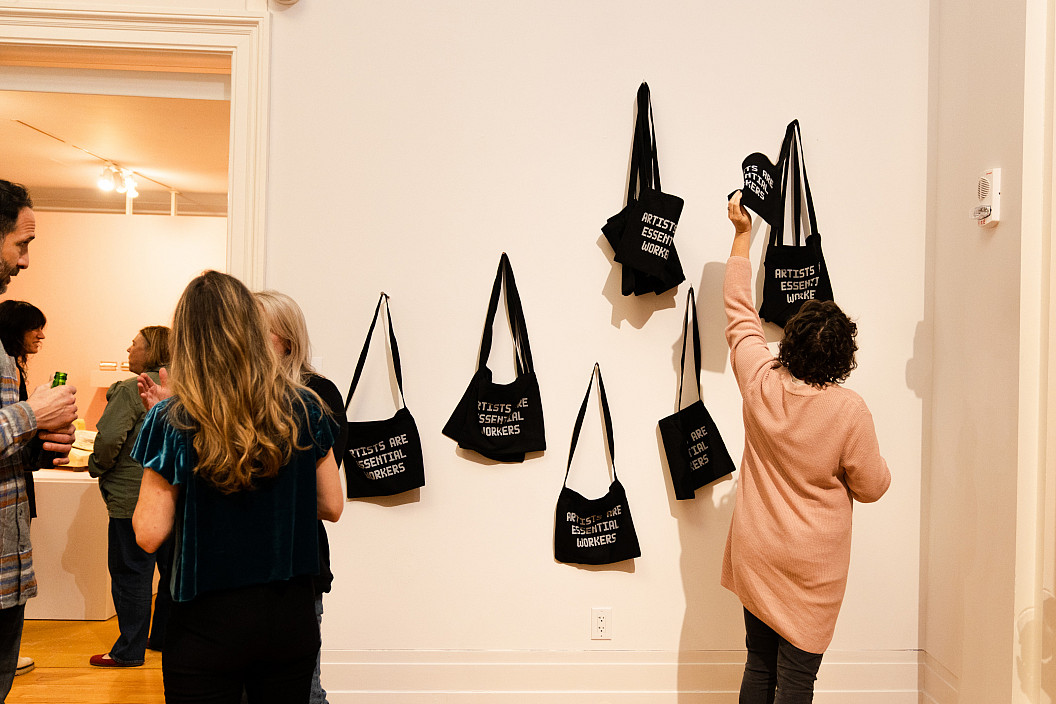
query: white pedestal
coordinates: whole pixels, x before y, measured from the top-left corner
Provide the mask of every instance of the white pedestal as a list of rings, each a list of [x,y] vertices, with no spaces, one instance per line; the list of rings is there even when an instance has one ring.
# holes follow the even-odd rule
[[[34,565],[38,586],[38,596],[28,601],[25,613],[26,619],[73,620],[107,620],[115,614],[110,592],[110,579],[107,565],[108,515],[96,481],[85,472],[41,469],[34,474],[38,518],[33,519],[31,529]]]

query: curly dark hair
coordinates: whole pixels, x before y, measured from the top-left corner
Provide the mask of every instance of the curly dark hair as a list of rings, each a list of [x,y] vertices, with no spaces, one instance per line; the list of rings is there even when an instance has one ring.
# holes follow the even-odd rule
[[[857,366],[855,359],[857,326],[833,301],[806,301],[797,314],[786,323],[775,366],[784,366],[792,376],[818,388],[831,384],[841,384]]]

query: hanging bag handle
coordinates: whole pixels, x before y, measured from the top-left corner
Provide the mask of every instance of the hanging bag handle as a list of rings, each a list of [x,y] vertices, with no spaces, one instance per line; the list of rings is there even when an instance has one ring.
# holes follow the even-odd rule
[[[677,410],[682,410],[681,400],[682,396],[686,354],[688,325],[691,309],[693,321],[692,328],[695,378],[698,395],[698,400],[702,400],[700,383],[701,365],[701,347],[696,309],[694,289],[690,286],[687,295],[687,304],[683,327],[683,340],[680,364],[679,389]]]
[[[656,144],[655,127],[652,110],[650,90],[647,83],[643,82],[640,86],[638,92],[634,135],[632,147],[631,168],[628,184],[628,192],[626,205],[636,201],[643,190],[650,189],[661,190]]]
[[[603,411],[606,438],[608,445],[610,458],[612,462],[613,478],[616,479],[616,473],[614,453],[614,444],[610,411],[601,374],[600,365],[596,362],[591,374],[591,378],[578,414],[571,441],[565,478],[563,486],[567,486],[567,479],[585,415],[595,374],[597,375],[601,406]]]
[[[370,344],[383,304],[385,308],[385,319],[388,332],[391,355],[394,371],[400,393],[401,408],[405,408],[406,404],[403,393],[402,371],[396,338],[394,334],[388,303],[388,294],[381,292],[372,321],[369,328],[345,402],[345,410],[347,414],[351,400],[360,380],[364,367]]]
[[[770,244],[783,245],[784,214],[787,210],[787,198],[791,195],[793,202],[793,210],[794,246],[801,246],[803,241],[802,224],[803,201],[805,197],[811,235],[818,232],[816,214],[806,169],[800,125],[797,118],[788,124],[782,147],[781,159],[784,163],[781,185],[782,216],[779,227],[771,227]]]
[[[781,246],[784,242],[784,234],[785,216],[787,212],[787,201],[789,190],[789,183],[794,173],[792,148],[795,138],[798,121],[794,120],[786,126],[786,131],[783,139],[778,162],[781,166],[781,170],[779,186],[780,190],[781,216],[771,228],[768,243],[769,247]],[[795,228],[796,244],[799,245],[799,228],[798,221],[793,217]]]
[[[795,131],[794,146],[796,157],[795,161],[797,181],[796,192],[796,203],[799,209],[796,215],[797,231],[796,243],[799,245],[798,228],[801,221],[802,205],[799,197],[801,192],[798,180],[801,170],[802,174],[802,190],[805,196],[810,228],[810,234],[816,234],[818,231],[816,214],[805,163],[804,150],[800,125],[798,120],[794,120]]]
[[[478,363],[478,371],[486,366],[490,354],[494,321],[502,288],[505,280],[505,303],[513,337],[517,372],[519,376],[530,372],[534,369],[523,311],[512,268],[507,254],[502,252],[494,283],[483,332]]]

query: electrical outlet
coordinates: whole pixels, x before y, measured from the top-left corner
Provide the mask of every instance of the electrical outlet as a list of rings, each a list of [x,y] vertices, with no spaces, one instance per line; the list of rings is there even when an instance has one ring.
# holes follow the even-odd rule
[[[612,640],[612,609],[609,607],[596,607],[591,609],[591,640]]]

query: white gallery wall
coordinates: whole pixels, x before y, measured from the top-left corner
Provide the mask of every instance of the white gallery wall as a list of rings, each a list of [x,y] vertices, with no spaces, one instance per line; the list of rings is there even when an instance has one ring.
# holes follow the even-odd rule
[[[303,304],[321,371],[346,389],[380,290],[389,293],[403,364],[406,398],[424,438],[427,486],[406,498],[352,503],[329,533],[336,579],[323,617],[324,681],[334,701],[585,701],[729,701],[739,682],[744,638],[740,605],[717,583],[737,476],[699,491],[694,501],[676,502],[662,460],[655,421],[674,410],[686,288],[696,287],[703,340],[703,396],[737,462],[742,450],[740,399],[726,359],[720,289],[732,231],[725,216],[726,195],[740,185],[740,160],[755,150],[776,157],[786,122],[801,120],[809,174],[837,299],[859,322],[860,365],[847,383],[868,401],[894,481],[879,504],[857,506],[848,596],[819,681],[819,701],[916,702],[923,403],[930,389],[931,358],[926,342],[925,281],[928,176],[929,4],[915,0],[878,4],[824,2],[731,4],[536,1],[527,3],[304,0],[272,15],[267,282]],[[491,284],[501,251],[509,252],[519,285],[545,410],[548,451],[521,464],[493,464],[461,451],[440,431],[473,372]],[[581,569],[553,561],[553,510],[562,483],[573,421],[595,360],[601,363],[612,408],[618,476],[627,490],[643,557],[608,569]],[[676,242],[688,279],[676,293],[627,299],[619,293],[619,269],[598,228],[623,205],[636,90],[642,79],[651,83],[663,188],[687,199]],[[607,487],[597,407],[592,405],[568,483],[591,497]],[[350,417],[361,420],[391,415],[393,398],[381,345],[376,345]],[[498,327],[491,366],[500,382],[514,375],[508,335]],[[596,605],[613,608],[613,640],[590,641],[589,614]],[[758,267],[764,239],[757,230],[751,254]]]

